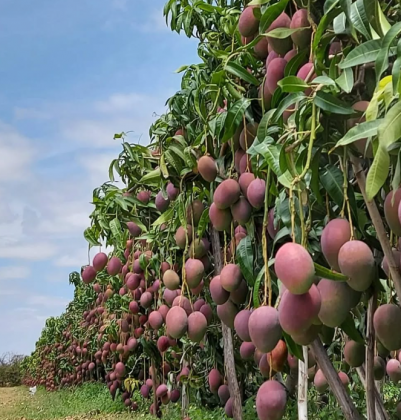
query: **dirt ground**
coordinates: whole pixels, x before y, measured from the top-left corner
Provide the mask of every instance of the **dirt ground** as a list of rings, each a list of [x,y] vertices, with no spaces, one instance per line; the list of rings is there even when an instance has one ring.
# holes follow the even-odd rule
[[[23,400],[23,396],[20,387],[12,387],[10,388],[0,388],[0,420],[7,420],[12,418],[12,413],[17,405],[19,403]]]

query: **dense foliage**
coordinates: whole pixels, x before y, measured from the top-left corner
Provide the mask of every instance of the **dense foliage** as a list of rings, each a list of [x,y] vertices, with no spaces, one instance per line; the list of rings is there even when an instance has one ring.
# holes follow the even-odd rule
[[[24,356],[7,353],[0,356],[0,387],[9,386],[17,386],[21,384],[22,376],[20,366],[24,358]]]
[[[130,396],[138,386],[146,399],[153,389],[152,413],[159,414],[158,404],[182,399],[183,414],[193,398],[205,405],[224,404],[227,416],[241,418],[241,404],[256,395],[256,413],[261,420],[282,419],[288,398],[294,396],[297,375],[311,378],[320,394],[332,389],[346,418],[361,418],[344,387],[349,387],[354,368],[366,383],[369,416],[383,402],[373,393],[372,382],[387,375],[396,383],[401,379],[401,368],[397,352],[401,347],[399,295],[401,286],[398,238],[401,234],[400,146],[401,130],[400,73],[401,63],[399,7],[372,0],[281,1],[253,0],[244,9],[242,1],[168,1],[163,10],[171,29],[199,39],[198,53],[202,63],[182,67],[181,89],[167,101],[168,109],[150,128],[150,145],[130,144],[125,132],[114,136],[122,142],[122,153],[110,164],[109,181],[94,191],[92,222],[84,234],[91,247],[112,246],[111,255],[97,254],[91,265],[69,277],[75,288],[74,299],[61,317],[49,319],[33,355],[24,361],[26,383],[41,383],[51,390],[93,378],[105,380],[113,396],[121,392],[125,405],[135,410],[139,404]],[[299,408],[302,412],[302,385],[298,387]]]

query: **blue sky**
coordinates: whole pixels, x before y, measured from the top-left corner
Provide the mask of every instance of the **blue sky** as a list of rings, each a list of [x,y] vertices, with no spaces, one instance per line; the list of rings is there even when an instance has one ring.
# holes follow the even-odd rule
[[[72,295],[73,289],[68,283],[68,274],[87,262],[87,246],[81,232],[89,225],[90,203],[93,189],[106,180],[109,162],[120,152],[120,144],[112,140],[114,133],[132,130],[131,141],[148,142],[148,127],[163,110],[166,99],[179,89],[181,77],[173,72],[182,65],[198,62],[195,41],[171,32],[166,26],[162,14],[164,0],[1,0],[0,5],[0,198],[0,354],[9,351],[27,355],[32,351],[47,317],[61,314]]]

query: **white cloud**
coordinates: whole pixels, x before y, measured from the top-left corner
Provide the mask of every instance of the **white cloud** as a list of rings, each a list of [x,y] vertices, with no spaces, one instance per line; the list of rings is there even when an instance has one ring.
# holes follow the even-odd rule
[[[111,161],[119,155],[116,153],[99,153],[92,159],[88,159],[84,157],[79,157],[78,160],[81,165],[86,171],[93,186],[99,186],[103,183],[109,180],[108,171]],[[122,179],[117,175],[119,174],[114,173],[116,182],[117,181]],[[87,213],[88,221],[89,218]],[[119,186],[122,187],[122,185]]]
[[[39,295],[30,295],[32,296],[28,296],[25,302],[26,304],[39,307],[40,308],[54,308],[63,309],[63,311],[65,307],[69,302],[69,300],[67,299],[55,296]]]
[[[75,249],[70,252],[64,254],[58,258],[54,261],[54,265],[58,267],[71,267],[77,270],[82,266],[88,264],[88,248],[80,247],[79,249]]]
[[[123,130],[122,125],[94,119],[84,119],[82,120],[75,120],[62,122],[61,130],[61,134],[67,141],[71,141],[90,144],[94,147],[106,147],[112,145],[114,134],[119,131],[119,129]]]
[[[34,242],[27,241],[25,242],[19,241],[15,241],[8,239],[3,238],[0,244],[0,259],[20,259],[26,261],[42,261],[47,259],[53,256],[57,253],[57,248],[51,241],[47,242],[39,240]]]
[[[0,297],[9,296],[13,296],[18,294],[19,292],[18,290],[14,289],[7,289],[3,287],[1,288],[0,289]]]
[[[15,107],[14,110],[14,118],[17,120],[39,120],[48,119],[52,117],[47,113],[33,108],[31,108]]]
[[[8,203],[4,201],[5,202],[0,202],[0,219],[1,223],[7,224],[15,222],[18,218],[18,214],[14,211]]]
[[[104,100],[94,102],[90,108],[91,117],[83,118],[66,118],[60,115],[61,121],[61,125],[60,130],[63,137],[68,141],[72,141],[81,144],[90,144],[91,148],[114,147],[117,149],[118,142],[113,139],[115,133],[126,132],[130,131],[130,141],[135,142],[141,139],[141,143],[146,143],[148,139],[149,126],[155,121],[157,115],[162,114],[165,110],[164,104],[159,97],[154,97],[133,92],[125,94],[121,93],[114,93]],[[160,97],[167,98],[167,92],[161,92]]]
[[[0,281],[4,280],[25,279],[30,275],[31,271],[29,267],[23,266],[3,266],[5,267],[0,267]]]
[[[34,156],[33,146],[30,141],[11,126],[0,121],[0,154],[1,158],[0,173],[0,182],[3,183],[19,181],[25,178],[29,172],[30,166]]]
[[[37,312],[37,310],[36,308],[24,307],[18,307],[13,310],[16,312],[18,312],[28,314],[32,314]]]
[[[108,99],[104,101],[100,101],[95,103],[95,109],[103,113],[116,112],[122,112],[131,111],[137,106],[142,106],[142,104],[147,102],[151,100],[149,96],[139,94],[135,93],[129,94],[115,94],[111,95]]]

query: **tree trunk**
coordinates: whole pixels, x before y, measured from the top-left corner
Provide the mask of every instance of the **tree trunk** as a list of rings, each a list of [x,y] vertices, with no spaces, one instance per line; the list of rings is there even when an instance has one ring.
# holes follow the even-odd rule
[[[375,388],[375,390],[374,395],[375,393],[375,417],[373,417],[373,419],[378,420],[390,420],[390,419],[386,410],[384,406],[383,401],[380,394],[379,389],[377,389],[377,382]],[[366,388],[365,371],[363,367],[360,367],[356,369],[359,376],[364,387]],[[376,381],[379,383],[380,385],[380,381]]]
[[[334,368],[319,338],[317,338],[310,346],[312,350],[319,367],[322,371],[343,413],[346,420],[362,420],[363,418],[356,409],[350,397],[340,379],[337,372]]]
[[[242,420],[242,404],[239,386],[236,374],[234,354],[233,342],[231,329],[222,322],[222,331],[224,347],[224,361],[230,395],[233,399],[233,418],[236,420]],[[213,227],[212,229],[211,240],[215,265],[215,275],[218,275],[222,269],[221,250],[219,234]]]
[[[298,362],[298,420],[307,420],[308,418],[307,400],[308,386],[308,350],[307,346],[303,346],[303,355],[304,361],[300,360]]]
[[[401,275],[398,270],[392,251],[390,243],[380,214],[374,200],[370,201],[367,200],[366,191],[366,179],[365,174],[360,163],[360,159],[354,156],[351,156],[351,161],[353,165],[355,176],[367,207],[372,222],[377,234],[377,237],[381,245],[383,252],[386,257],[391,276],[398,298],[401,299]]]
[[[367,318],[367,342],[366,361],[365,365],[366,375],[366,394],[367,412],[368,420],[375,420],[375,395],[374,366],[375,333],[373,325],[373,318],[377,303],[377,298],[375,291],[369,301],[368,307]]]

